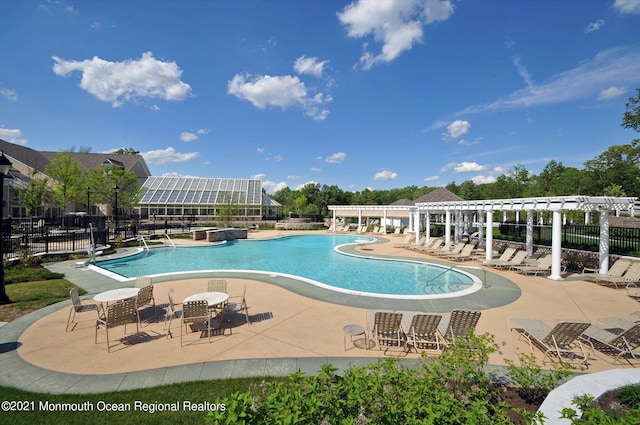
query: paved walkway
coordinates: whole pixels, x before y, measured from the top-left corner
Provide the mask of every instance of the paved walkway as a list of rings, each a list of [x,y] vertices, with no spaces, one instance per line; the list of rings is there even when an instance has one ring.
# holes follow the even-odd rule
[[[180,327],[176,320],[172,326],[173,339],[166,339],[162,321],[168,293],[172,293],[175,301],[206,287],[206,280],[214,276],[185,275],[153,279],[159,321],[143,324],[140,334],[131,339],[129,330],[119,346],[107,354],[103,333],[98,334],[98,344],[94,344],[93,321],[81,322],[73,332],[64,332],[69,305],[67,301],[50,306],[11,322],[0,328],[0,384],[32,391],[56,393],[88,393],[129,389],[186,381],[247,376],[288,375],[298,370],[311,374],[317,373],[323,363],[331,363],[340,369],[384,359],[383,351],[351,347],[345,352],[342,328],[347,323],[364,324],[367,309],[446,312],[458,307],[483,310],[477,332],[491,332],[500,349],[489,361],[498,368],[505,365],[504,359],[516,360],[519,353],[529,351],[528,345],[509,334],[506,319],[511,316],[532,316],[548,322],[562,318],[577,318],[595,323],[598,317],[616,316],[629,319],[640,306],[620,291],[581,281],[579,276],[569,276],[564,282],[489,270],[486,274],[486,287],[474,294],[460,298],[423,301],[384,300],[338,293],[277,276],[249,274],[214,274],[228,279],[231,293],[247,284],[247,296],[253,323],[249,325],[235,317],[226,334],[215,338],[211,344],[191,334],[186,337],[188,345],[181,349],[179,339]],[[75,262],[62,262],[48,265],[52,270],[64,272],[68,279],[89,292],[88,297],[108,289],[131,286],[133,282],[120,282],[90,270],[75,267]],[[424,255],[392,246],[397,240],[392,237],[368,246],[367,256],[389,256],[437,261]],[[632,365],[612,366],[603,356],[593,356],[587,373],[634,367]],[[468,263],[468,271],[485,280],[484,269],[477,268],[481,263]],[[409,365],[420,361],[418,355],[412,353],[400,359]],[[250,235],[271,236],[268,231]],[[118,255],[130,253],[131,249],[119,251]]]

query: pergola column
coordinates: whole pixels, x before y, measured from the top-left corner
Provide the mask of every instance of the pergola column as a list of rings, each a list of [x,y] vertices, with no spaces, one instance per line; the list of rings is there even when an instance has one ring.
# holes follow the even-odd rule
[[[337,226],[335,225],[337,224],[336,221],[337,216],[336,215],[336,210],[333,210],[333,218],[332,223],[333,227],[333,231],[335,234],[337,230],[336,229]]]
[[[445,243],[449,243],[451,239],[451,214],[450,210],[446,210],[445,215]]]
[[[493,211],[489,209],[486,213],[486,241],[485,254],[485,258],[487,262],[491,261],[493,253],[492,243],[493,239]]]
[[[428,210],[425,215],[426,217],[426,222],[425,229],[426,239],[424,240],[428,241],[430,238],[430,214]]]
[[[415,242],[416,246],[419,242],[420,234],[420,213],[419,209],[416,209],[414,218],[413,223],[414,228],[416,237]]]
[[[600,230],[599,253],[599,273],[602,275],[607,275],[609,268],[609,210],[603,210],[600,214]]]
[[[481,211],[477,212],[478,232],[478,246],[480,247],[484,247],[485,242],[484,227],[484,217]]]
[[[526,236],[525,245],[527,254],[527,258],[531,258],[533,255],[533,233],[534,219],[534,215],[533,211],[528,211],[527,215],[526,232]]]
[[[386,234],[387,222],[387,211],[385,208],[383,211],[383,221],[382,228],[383,234]]]
[[[358,227],[359,229],[362,225],[362,209],[358,209]]]
[[[561,243],[562,239],[562,210],[554,210],[552,220],[552,258],[551,273],[548,279],[557,280],[562,280],[561,271],[561,261],[562,247]]]

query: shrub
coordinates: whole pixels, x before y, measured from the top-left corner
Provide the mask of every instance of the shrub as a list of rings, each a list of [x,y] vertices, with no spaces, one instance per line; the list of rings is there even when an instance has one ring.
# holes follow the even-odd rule
[[[517,385],[522,396],[531,403],[537,404],[541,403],[549,392],[571,376],[575,369],[572,365],[561,362],[553,362],[553,369],[545,372],[537,362],[535,355],[522,353],[519,357],[521,366],[518,366],[512,361],[505,359],[508,374]]]

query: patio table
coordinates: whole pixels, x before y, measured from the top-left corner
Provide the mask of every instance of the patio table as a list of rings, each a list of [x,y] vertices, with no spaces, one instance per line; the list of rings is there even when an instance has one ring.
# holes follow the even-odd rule
[[[127,299],[134,298],[138,295],[139,288],[122,288],[118,289],[115,289],[102,292],[94,296],[95,301],[107,304],[114,302],[122,301]]]
[[[184,299],[183,302],[184,303],[191,301],[202,300],[206,300],[210,309],[212,309],[217,313],[221,313],[222,309],[219,307],[228,300],[229,294],[222,292],[203,292],[201,293],[197,293],[189,296]]]

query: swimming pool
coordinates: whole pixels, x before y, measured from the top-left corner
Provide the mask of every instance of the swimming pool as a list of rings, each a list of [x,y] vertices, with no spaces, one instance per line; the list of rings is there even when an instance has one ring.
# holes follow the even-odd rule
[[[285,275],[336,291],[352,294],[396,298],[443,298],[465,295],[481,288],[481,282],[471,274],[449,268],[417,261],[385,259],[347,255],[339,251],[339,247],[346,244],[359,244],[363,238],[349,235],[296,235],[266,240],[242,240],[226,244],[197,247],[187,247],[152,249],[126,258],[101,261],[96,266],[127,279],[145,275],[149,276],[191,271],[258,271],[271,275]]]

